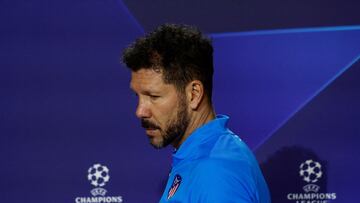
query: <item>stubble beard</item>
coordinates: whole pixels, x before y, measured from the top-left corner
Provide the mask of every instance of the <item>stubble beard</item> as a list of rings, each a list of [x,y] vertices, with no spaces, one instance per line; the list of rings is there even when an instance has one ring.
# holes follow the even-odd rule
[[[187,110],[187,104],[185,99],[181,98],[180,98],[178,110],[176,115],[173,119],[168,122],[167,128],[165,131],[161,131],[161,136],[162,140],[161,141],[157,143],[152,143],[151,141],[151,144],[154,148],[159,149],[163,148],[171,144],[175,145],[180,142],[189,124],[190,119]]]

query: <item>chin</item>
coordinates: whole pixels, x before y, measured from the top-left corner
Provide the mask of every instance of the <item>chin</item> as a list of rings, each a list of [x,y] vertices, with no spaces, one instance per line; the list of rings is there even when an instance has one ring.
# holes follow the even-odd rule
[[[165,147],[162,140],[156,140],[156,138],[154,138],[150,140],[150,143],[154,148],[159,149],[164,148]]]

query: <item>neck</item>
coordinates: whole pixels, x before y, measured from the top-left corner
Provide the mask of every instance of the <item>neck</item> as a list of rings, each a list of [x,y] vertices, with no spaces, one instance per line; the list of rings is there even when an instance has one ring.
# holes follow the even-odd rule
[[[198,128],[202,126],[215,118],[215,114],[214,110],[211,105],[208,105],[201,107],[189,115],[190,119],[189,124],[184,134],[180,140],[177,142],[172,144],[177,150],[181,145],[191,134],[194,131]]]

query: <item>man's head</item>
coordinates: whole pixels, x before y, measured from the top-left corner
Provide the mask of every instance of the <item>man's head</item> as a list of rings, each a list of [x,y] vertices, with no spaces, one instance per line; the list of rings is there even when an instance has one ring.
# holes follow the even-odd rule
[[[142,125],[146,130],[152,145],[158,148],[164,147],[171,143],[175,145],[181,140],[186,130],[187,131],[193,115],[202,103],[211,106],[213,67],[213,49],[210,40],[206,38],[195,28],[183,25],[164,25],[142,38],[140,38],[133,44],[125,50],[123,57],[125,64],[131,69],[132,73],[131,87],[139,97],[139,103],[135,114],[141,119]]]

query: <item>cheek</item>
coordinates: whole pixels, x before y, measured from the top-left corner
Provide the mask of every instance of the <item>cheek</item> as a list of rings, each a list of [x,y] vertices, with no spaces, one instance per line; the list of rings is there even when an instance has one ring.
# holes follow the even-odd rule
[[[154,119],[156,119],[158,121],[162,128],[167,127],[168,123],[173,121],[176,120],[178,108],[177,102],[178,101],[174,100],[169,101],[169,102],[158,107],[158,111],[154,112]]]

